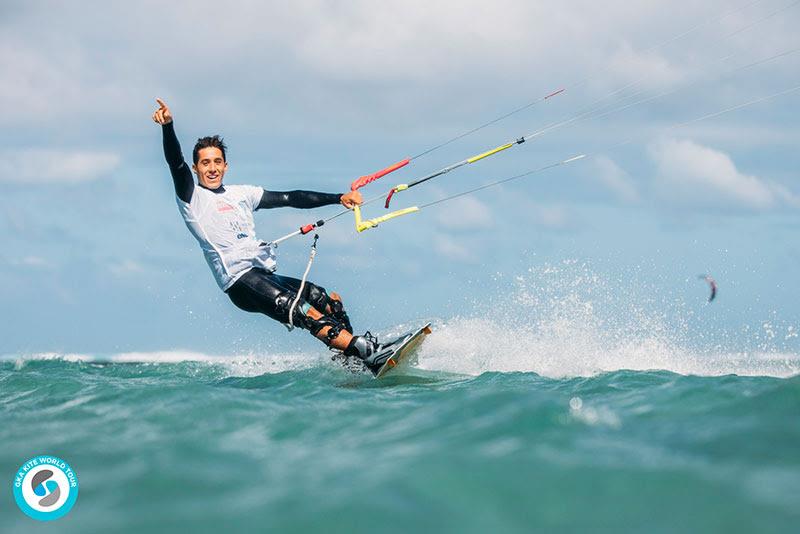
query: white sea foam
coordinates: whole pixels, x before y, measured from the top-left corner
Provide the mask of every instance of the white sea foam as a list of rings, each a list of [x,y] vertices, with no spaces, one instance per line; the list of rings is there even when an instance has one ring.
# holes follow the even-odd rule
[[[58,360],[70,362],[97,363],[131,363],[154,364],[200,363],[223,367],[231,376],[256,376],[268,373],[276,373],[310,368],[319,365],[325,361],[324,354],[285,353],[269,354],[226,355],[215,355],[183,350],[167,350],[148,352],[128,352],[105,355],[97,355],[81,353],[59,353],[55,352],[33,353],[25,355],[8,355],[0,357],[0,360],[13,360],[17,369],[21,369],[29,361],[39,361]]]
[[[732,337],[725,332],[704,332],[699,336],[691,334],[689,321],[693,320],[691,307],[677,300],[665,301],[633,294],[632,283],[622,287],[592,272],[588,267],[571,262],[558,266],[542,266],[516,278],[514,285],[494,302],[484,307],[480,317],[455,317],[439,324],[419,352],[419,368],[474,375],[486,372],[533,372],[550,377],[586,376],[621,370],[664,370],[686,375],[712,376],[727,375],[788,377],[800,374],[800,354],[779,348],[775,324],[766,322],[750,330],[749,335],[755,350],[726,350],[720,347]],[[791,325],[781,329],[789,333],[783,341],[791,340],[797,328]]]
[[[727,375],[788,377],[800,374],[800,355],[789,353],[744,352],[736,353],[701,352],[676,346],[656,337],[620,339],[615,335],[609,339],[606,332],[592,332],[585,324],[560,322],[552,328],[531,329],[522,332],[486,319],[453,319],[438,327],[421,348],[418,355],[419,367],[424,369],[474,375],[486,372],[531,372],[550,377],[592,376],[599,373],[623,370],[664,370],[686,375],[713,376]]]
[[[756,326],[745,329],[753,350],[731,350],[722,348],[728,336],[725,332],[702,332],[699,336],[690,333],[689,322],[696,319],[690,307],[679,301],[658,300],[633,294],[635,284],[625,281],[626,287],[592,272],[590,268],[571,261],[561,265],[533,268],[515,279],[513,287],[498,290],[495,303],[475,303],[480,316],[464,316],[435,321],[434,332],[418,351],[418,368],[465,375],[477,375],[487,372],[531,372],[554,378],[585,376],[621,370],[647,371],[664,370],[685,375],[714,376],[727,375],[789,377],[800,374],[800,353],[782,348],[779,343],[796,342],[798,327],[793,325],[780,325],[774,320],[757,322]],[[20,367],[30,360],[61,360],[73,362],[100,362],[166,364],[185,362],[199,362],[222,367],[232,376],[252,376],[331,365],[327,352],[321,347],[315,352],[258,352],[242,355],[209,354],[185,350],[120,353],[109,355],[52,352],[0,357],[13,360]],[[417,326],[419,321],[396,326],[378,335],[385,340]]]
[[[788,377],[800,374],[800,355],[789,353],[744,352],[740,353],[701,353],[666,345],[655,339],[629,340],[612,347],[606,346],[600,337],[591,344],[587,338],[578,343],[569,332],[562,338],[531,333],[523,337],[508,337],[507,327],[480,319],[454,319],[437,327],[418,352],[418,368],[458,374],[477,375],[487,372],[534,372],[543,376],[557,378],[592,375],[620,370],[664,370],[686,375],[711,376],[726,375]],[[300,370],[329,364],[325,354],[254,354],[246,356],[229,356],[180,351],[159,351],[105,355],[42,353],[23,356],[5,356],[0,359],[13,360],[19,370],[30,360],[61,360],[69,362],[171,364],[186,362],[195,362],[224,367],[231,376],[257,376],[263,374]]]

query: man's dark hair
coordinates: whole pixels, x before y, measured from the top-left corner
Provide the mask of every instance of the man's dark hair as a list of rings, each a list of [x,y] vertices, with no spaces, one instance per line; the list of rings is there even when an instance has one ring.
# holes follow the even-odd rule
[[[203,137],[198,139],[193,150],[193,161],[195,166],[199,160],[199,151],[205,148],[214,147],[220,149],[222,153],[223,161],[226,161],[226,146],[223,139],[218,135],[216,135]]]

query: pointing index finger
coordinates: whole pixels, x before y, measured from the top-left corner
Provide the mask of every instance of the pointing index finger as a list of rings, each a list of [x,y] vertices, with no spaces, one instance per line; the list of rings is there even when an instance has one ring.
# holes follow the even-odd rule
[[[160,98],[156,98],[156,101],[162,109],[167,107],[166,103],[161,99]]]

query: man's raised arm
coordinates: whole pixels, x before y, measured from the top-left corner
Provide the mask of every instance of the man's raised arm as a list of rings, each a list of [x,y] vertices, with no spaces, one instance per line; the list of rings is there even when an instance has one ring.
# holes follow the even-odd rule
[[[188,165],[183,158],[179,142],[175,133],[171,112],[163,100],[156,98],[159,107],[154,113],[152,117],[154,121],[162,126],[163,142],[164,154],[172,176],[176,193],[179,199],[186,203],[190,202],[194,187],[194,182]]]

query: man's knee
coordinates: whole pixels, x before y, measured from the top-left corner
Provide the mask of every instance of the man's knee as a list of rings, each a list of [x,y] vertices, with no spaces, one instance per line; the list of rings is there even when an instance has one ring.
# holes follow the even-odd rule
[[[326,333],[325,340],[328,344],[340,334],[343,330],[352,333],[352,326],[342,303],[341,296],[335,292],[327,293],[324,288],[313,284],[308,284],[307,289],[303,293],[305,298],[300,299],[292,314],[292,323],[296,326],[305,328],[316,337],[324,328],[329,327]],[[276,297],[276,306],[284,322],[288,322],[290,308],[296,297],[295,293],[286,291]],[[307,315],[311,307],[323,316],[316,319]]]
[[[292,305],[296,298],[296,294],[292,292],[286,291],[275,296],[274,306],[276,311],[277,319],[288,324],[290,321],[289,317],[290,311],[292,314],[291,323],[295,326],[307,328],[307,313],[311,306],[301,298],[297,303],[292,311]]]
[[[328,304],[326,310],[327,313],[337,314],[338,313],[342,313],[344,310],[343,302],[340,295],[335,292],[331,292],[328,294],[329,298]]]
[[[322,313],[326,313],[330,303],[331,299],[329,295],[324,288],[321,287],[314,284],[309,283],[306,290],[304,290],[304,296],[309,304]]]

